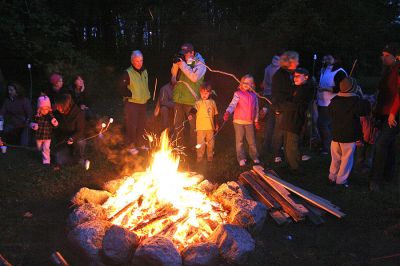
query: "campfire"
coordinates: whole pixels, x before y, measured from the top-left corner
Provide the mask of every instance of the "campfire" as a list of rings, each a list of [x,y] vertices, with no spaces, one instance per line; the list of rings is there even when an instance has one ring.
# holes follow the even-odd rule
[[[160,149],[153,156],[153,162],[146,172],[140,172],[128,177],[116,192],[103,205],[107,213],[108,220],[114,224],[122,226],[142,237],[163,236],[171,239],[179,251],[191,244],[205,242],[219,225],[227,222],[227,211],[222,208],[221,204],[209,198],[201,186],[202,176],[191,173],[178,171],[179,157],[173,153],[165,130],[160,137]]]
[[[178,172],[179,156],[175,154],[164,131],[157,146],[158,150],[152,154],[152,161],[146,172],[137,172],[127,177],[106,182],[101,191],[82,187],[71,200],[75,207],[68,218],[67,223],[69,229],[68,241],[90,261],[91,265],[113,265],[117,264],[130,265],[219,265],[222,260],[229,264],[245,264],[249,255],[255,250],[255,241],[253,237],[261,232],[268,214],[279,225],[308,220],[316,224],[324,223],[324,215],[328,213],[340,218],[346,216],[338,207],[329,201],[291,184],[279,178],[276,173],[264,170],[261,166],[254,166],[253,170],[241,173],[237,182],[230,181],[217,186],[204,179],[202,175],[191,172]]]

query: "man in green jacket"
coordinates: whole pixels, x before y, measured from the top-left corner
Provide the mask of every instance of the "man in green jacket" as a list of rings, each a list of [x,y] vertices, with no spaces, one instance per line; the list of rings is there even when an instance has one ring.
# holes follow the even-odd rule
[[[138,145],[139,145],[143,135],[146,122],[146,110],[147,102],[150,98],[150,94],[148,86],[148,74],[143,65],[143,54],[138,50],[134,50],[131,55],[131,66],[127,68],[122,77],[122,80],[119,87],[119,92],[124,100],[124,111],[125,133],[125,144],[131,154],[136,155],[138,152]]]
[[[185,43],[181,47],[180,53],[183,58],[174,63],[171,69],[172,76],[171,80],[174,85],[173,94],[173,100],[175,104],[174,109],[174,123],[175,131],[180,131],[184,125],[183,123],[187,118],[191,109],[193,108],[195,101],[199,99],[199,92],[200,86],[204,79],[204,76],[206,72],[206,68],[203,57],[199,53],[195,53],[193,45],[189,43]],[[196,118],[189,121],[190,127],[190,145],[194,145],[196,140],[195,127]]]

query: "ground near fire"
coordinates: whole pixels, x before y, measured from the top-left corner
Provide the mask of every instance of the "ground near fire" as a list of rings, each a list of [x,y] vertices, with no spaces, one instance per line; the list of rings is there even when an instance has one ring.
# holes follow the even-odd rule
[[[58,250],[71,265],[86,265],[82,258],[67,242],[66,218],[72,211],[70,199],[81,187],[99,189],[107,181],[121,177],[130,171],[144,170],[148,161],[145,153],[135,157],[119,154],[118,150],[120,138],[115,132],[122,119],[122,102],[111,92],[112,80],[105,76],[90,84],[105,96],[95,102],[95,106],[100,114],[115,117],[115,124],[105,136],[109,149],[95,147],[94,142],[89,146],[88,156],[92,162],[90,170],[85,171],[80,167],[66,168],[56,172],[42,167],[39,156],[36,152],[22,149],[9,149],[6,154],[1,154],[0,163],[0,223],[1,227],[0,242],[0,253],[14,265],[51,265],[50,255]],[[268,216],[261,232],[255,238],[256,246],[255,251],[248,259],[246,265],[379,265],[399,265],[400,229],[399,186],[394,183],[386,187],[382,192],[371,194],[368,190],[368,176],[355,172],[351,177],[351,187],[346,190],[328,186],[327,181],[329,159],[311,151],[312,159],[304,164],[306,172],[304,177],[293,177],[283,169],[278,169],[280,177],[289,182],[327,199],[340,207],[346,215],[342,220],[327,214],[324,224],[317,226],[307,221],[279,226]],[[195,171],[204,175],[206,179],[219,184],[232,180],[237,181],[240,173],[252,169],[250,165],[244,168],[238,166],[235,157],[233,127],[229,124],[223,130],[216,140],[215,160],[211,163],[197,164],[190,158],[185,158],[179,168],[186,171]],[[219,93],[217,101],[222,112],[235,87],[231,85],[231,89],[216,88]],[[149,118],[149,129],[154,129],[155,121]],[[262,132],[257,132],[257,137],[261,142]],[[266,166],[271,164],[271,160],[266,160]]]

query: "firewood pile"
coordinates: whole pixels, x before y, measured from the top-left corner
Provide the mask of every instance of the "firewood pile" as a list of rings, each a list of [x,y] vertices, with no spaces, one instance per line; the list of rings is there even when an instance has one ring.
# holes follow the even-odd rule
[[[239,177],[239,182],[246,187],[257,200],[265,204],[271,217],[279,226],[293,222],[299,222],[307,219],[317,225],[325,223],[324,215],[328,213],[338,218],[346,216],[340,209],[340,208],[329,201],[312,193],[287,182],[279,178],[277,174],[272,170],[266,171],[260,166],[254,166],[253,170],[242,173]]]

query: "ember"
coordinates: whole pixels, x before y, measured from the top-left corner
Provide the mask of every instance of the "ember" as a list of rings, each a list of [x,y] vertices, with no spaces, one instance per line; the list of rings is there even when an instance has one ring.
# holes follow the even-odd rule
[[[179,156],[173,154],[166,132],[162,132],[160,143],[160,148],[153,156],[153,162],[146,172],[140,172],[128,177],[118,189],[103,205],[106,210],[108,219],[111,223],[125,227],[142,237],[163,236],[171,239],[176,247],[181,250],[191,244],[205,242],[215,230],[218,225],[227,223],[228,212],[218,203],[209,198],[205,189],[201,186],[202,176],[186,172],[178,172]]]

